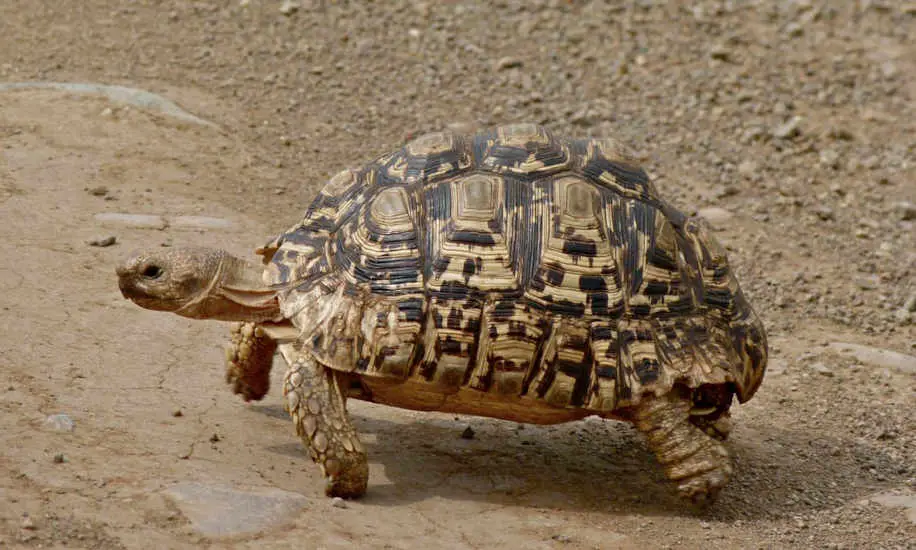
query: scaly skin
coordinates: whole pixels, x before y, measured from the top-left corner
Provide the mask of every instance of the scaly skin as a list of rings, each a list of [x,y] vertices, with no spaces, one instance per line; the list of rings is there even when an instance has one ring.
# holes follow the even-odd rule
[[[246,402],[254,400],[260,400],[268,393],[270,381],[269,377],[274,353],[277,348],[277,342],[265,334],[258,324],[250,322],[233,323],[231,330],[231,340],[226,349],[226,358],[227,362],[226,379],[227,383],[231,385],[233,393],[240,395]]]
[[[321,467],[326,479],[325,493],[328,497],[357,498],[365,493],[368,482],[368,462],[366,453],[348,416],[341,381],[342,375],[319,364],[309,353],[296,348],[296,344],[282,344],[281,351],[290,366],[284,381],[284,391],[287,409],[293,419],[297,432],[307,447],[313,460]]]
[[[726,484],[732,472],[729,454],[724,445],[716,438],[710,436],[691,422],[689,415],[691,403],[673,392],[665,396],[659,397],[646,396],[634,410],[633,420],[637,428],[646,436],[648,445],[664,468],[666,476],[677,483],[680,495],[696,504],[704,505],[713,503],[720,489]]]

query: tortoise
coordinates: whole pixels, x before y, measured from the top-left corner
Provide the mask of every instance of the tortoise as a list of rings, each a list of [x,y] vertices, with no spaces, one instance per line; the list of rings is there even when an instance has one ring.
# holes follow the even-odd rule
[[[420,411],[441,411],[540,424],[562,423],[592,415],[634,423],[683,497],[698,503],[711,503],[733,472],[726,447],[732,402],[750,400],[762,382],[767,360],[765,329],[744,297],[722,247],[699,217],[688,217],[664,201],[631,154],[615,139],[565,139],[536,124],[511,124],[464,135],[445,131],[424,135],[358,169],[343,170],[328,181],[298,223],[257,250],[261,265],[209,248],[168,248],[135,254],[116,269],[122,294],[142,307],[194,318],[236,322],[228,350],[227,379],[246,400],[264,397],[273,355],[277,349],[288,366],[283,388],[286,407],[313,460],[322,467],[327,495],[355,499],[368,489],[367,455],[347,414],[346,400],[352,398]]]

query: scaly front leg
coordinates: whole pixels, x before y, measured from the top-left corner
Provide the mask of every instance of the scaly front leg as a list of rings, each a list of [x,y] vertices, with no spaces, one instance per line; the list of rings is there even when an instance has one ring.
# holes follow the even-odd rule
[[[233,393],[241,395],[245,401],[260,400],[267,394],[270,382],[269,377],[274,354],[277,348],[277,342],[266,334],[259,324],[251,322],[233,323],[231,330],[231,340],[226,349],[226,359],[227,363],[226,378],[227,383],[231,385]]]
[[[321,467],[326,479],[325,493],[329,496],[355,498],[364,495],[368,482],[368,463],[367,456],[346,411],[341,374],[320,364],[306,351],[296,348],[296,344],[282,344],[280,348],[290,367],[285,378],[284,391],[288,411],[292,417],[298,433],[307,447],[313,460]]]

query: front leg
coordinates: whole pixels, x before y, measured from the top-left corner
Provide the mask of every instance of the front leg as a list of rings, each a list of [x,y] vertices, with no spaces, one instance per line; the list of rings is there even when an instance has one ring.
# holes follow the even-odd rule
[[[283,385],[287,409],[295,424],[297,433],[306,445],[313,460],[321,467],[326,480],[325,494],[329,496],[348,498],[355,498],[364,495],[368,482],[368,463],[367,456],[347,413],[341,374],[320,364],[306,351],[295,349],[295,344],[282,344],[280,350],[290,366]]]
[[[277,348],[277,341],[266,334],[259,324],[251,322],[233,323],[231,330],[231,339],[226,349],[226,359],[227,363],[226,378],[227,383],[231,385],[233,393],[240,395],[245,401],[260,400],[267,394],[270,382],[270,371],[272,366],[273,356]]]

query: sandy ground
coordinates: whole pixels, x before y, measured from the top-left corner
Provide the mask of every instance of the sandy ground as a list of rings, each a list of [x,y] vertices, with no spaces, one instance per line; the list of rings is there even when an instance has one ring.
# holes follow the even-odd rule
[[[916,5],[904,2],[735,1],[663,2],[301,2],[284,16],[277,1],[8,1],[0,2],[0,82],[92,82],[136,87],[163,95],[216,126],[198,125],[95,96],[36,89],[0,91],[0,529],[0,547],[49,548],[916,548],[916,144],[914,106]],[[728,248],[750,299],[769,327],[772,365],[758,396],[735,412],[736,475],[713,509],[698,513],[682,504],[631,427],[593,419],[551,427],[402,411],[354,402],[352,414],[370,453],[372,483],[367,498],[338,508],[322,495],[321,481],[292,431],[276,389],[263,402],[246,406],[222,381],[226,327],[141,310],[120,298],[113,266],[133,248],[174,244],[219,245],[243,255],[294,221],[329,174],[382,153],[416,133],[453,124],[491,124],[523,120],[541,122],[564,134],[617,136],[637,149],[663,193],[685,211],[706,210]],[[137,227],[100,216],[115,213],[159,215],[151,226]],[[74,422],[72,432],[46,423],[58,413]],[[887,351],[853,355],[847,343]],[[118,242],[105,248],[86,244],[111,235]],[[224,227],[187,215],[218,218]],[[476,437],[460,438],[468,425]]]

